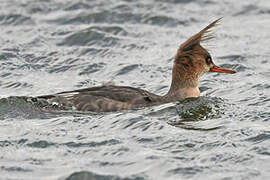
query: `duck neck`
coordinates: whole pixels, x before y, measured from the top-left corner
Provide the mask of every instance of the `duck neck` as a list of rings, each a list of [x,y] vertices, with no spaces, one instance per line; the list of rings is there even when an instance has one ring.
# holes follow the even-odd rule
[[[176,65],[174,65],[172,73],[172,80],[170,88],[168,92],[164,97],[165,97],[166,101],[170,101],[169,102],[182,100],[188,98],[194,97],[198,97],[200,96],[200,92],[198,87],[199,81],[199,75],[193,72],[187,70],[183,68],[176,67]]]

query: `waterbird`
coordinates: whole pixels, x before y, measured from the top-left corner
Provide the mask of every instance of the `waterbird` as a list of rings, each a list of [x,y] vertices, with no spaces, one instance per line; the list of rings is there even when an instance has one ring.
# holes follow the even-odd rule
[[[66,110],[88,111],[97,112],[109,112],[132,109],[143,107],[159,105],[172,102],[180,101],[189,98],[196,98],[200,96],[200,91],[198,87],[200,77],[207,72],[230,73],[230,74],[237,73],[233,70],[225,69],[215,65],[210,54],[200,43],[213,38],[213,36],[210,29],[217,25],[220,19],[214,21],[180,45],[175,56],[173,65],[171,85],[168,91],[165,95],[157,95],[142,89],[127,86],[105,85],[58,93],[51,95],[38,96],[31,99],[37,101],[42,100]]]

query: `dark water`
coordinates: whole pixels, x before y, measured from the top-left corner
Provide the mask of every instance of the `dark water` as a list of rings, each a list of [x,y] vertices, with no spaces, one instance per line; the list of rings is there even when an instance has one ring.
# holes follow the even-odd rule
[[[198,1],[176,0],[141,1],[121,0],[82,0],[78,1],[66,0],[0,0],[0,7],[0,146],[0,179],[66,179],[70,180],[101,179],[128,179],[132,180],[155,179],[210,179],[215,180],[244,179],[270,179],[270,60],[269,42],[270,36],[270,2],[263,0],[234,1],[202,0]],[[139,87],[160,94],[166,93],[170,84],[173,57],[179,44],[208,24],[219,17],[224,17],[220,26],[215,29],[216,39],[206,44],[217,65],[234,69],[239,72],[233,75],[209,73],[202,77],[200,84],[202,98],[137,110],[111,113],[47,112],[18,98],[6,98],[10,96],[31,96],[55,93],[61,91],[93,86],[112,81],[116,84]]]

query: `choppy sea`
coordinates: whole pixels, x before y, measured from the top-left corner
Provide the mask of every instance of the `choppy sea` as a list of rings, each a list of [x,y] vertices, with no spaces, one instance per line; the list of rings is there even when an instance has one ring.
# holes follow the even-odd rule
[[[269,49],[270,29],[270,1],[262,0],[251,0],[241,1],[227,0],[221,1],[213,0],[78,0],[0,0],[0,180],[27,180],[31,179],[44,180],[155,180],[265,180],[270,178],[270,53]],[[166,94],[170,84],[173,59],[179,45],[189,37],[219,17],[223,17],[222,22],[213,30],[217,38],[203,45],[210,51],[215,63],[223,67],[235,69],[238,73],[231,75],[226,74],[208,73],[202,77],[200,82],[201,98],[135,110],[108,113],[54,112],[46,112],[13,96],[35,96],[95,86],[108,82],[142,88],[158,94]]]

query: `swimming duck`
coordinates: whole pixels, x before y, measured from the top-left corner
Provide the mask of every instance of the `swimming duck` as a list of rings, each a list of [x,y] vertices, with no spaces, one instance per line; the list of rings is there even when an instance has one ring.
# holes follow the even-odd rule
[[[117,111],[157,105],[184,100],[184,99],[198,97],[200,96],[200,91],[198,87],[199,79],[204,73],[209,72],[228,73],[233,74],[235,71],[218,67],[213,62],[211,56],[207,50],[201,46],[201,42],[211,39],[213,37],[209,33],[211,28],[217,25],[220,19],[217,19],[199,32],[192,36],[179,47],[174,60],[171,85],[169,91],[164,95],[157,95],[141,89],[132,87],[124,86],[106,85],[70,91],[61,92],[56,94],[35,97],[35,100],[44,100],[51,104],[57,104],[57,106],[72,110],[82,111],[105,112]]]

